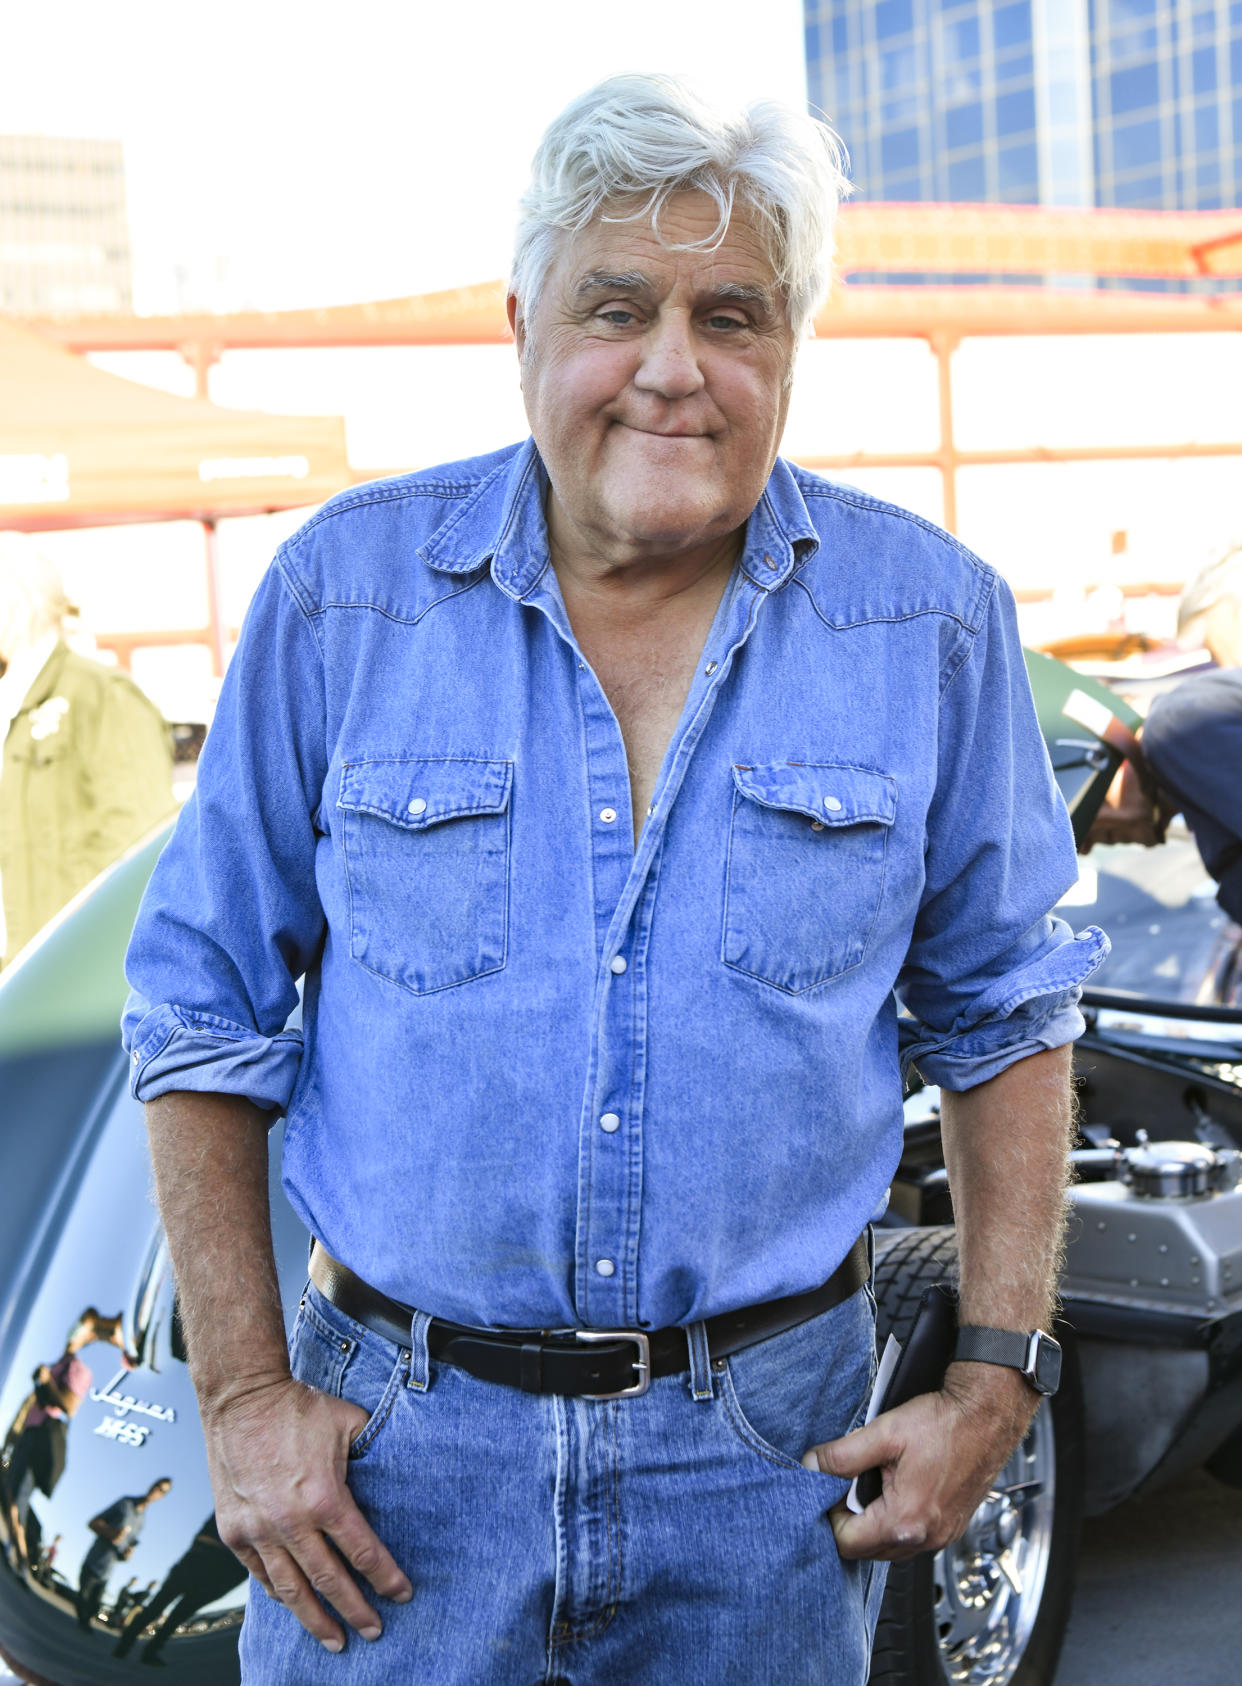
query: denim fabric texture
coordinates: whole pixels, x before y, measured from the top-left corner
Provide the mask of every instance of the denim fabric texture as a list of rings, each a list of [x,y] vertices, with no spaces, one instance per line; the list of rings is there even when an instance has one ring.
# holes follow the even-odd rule
[[[346,1397],[372,1413],[349,1459],[350,1490],[411,1581],[414,1599],[404,1607],[377,1600],[385,1633],[371,1644],[348,1632],[345,1652],[331,1656],[253,1581],[240,1649],[245,1686],[390,1686],[398,1680],[448,1686],[531,1686],[561,1678],[583,1686],[864,1686],[886,1565],[840,1560],[826,1513],[846,1492],[847,1482],[808,1471],[798,1460],[807,1446],[848,1432],[866,1407],[874,1366],[874,1307],[868,1289],[793,1330],[702,1369],[699,1399],[690,1372],[658,1379],[641,1398],[609,1402],[524,1394],[427,1359],[416,1330],[404,1351],[350,1320],[309,1286],[291,1338],[293,1370],[307,1384]]]
[[[883,1199],[902,1148],[901,1057],[949,1089],[967,1088],[1081,1031],[1076,990],[1108,949],[1097,929],[1077,937],[1048,911],[1077,877],[1076,854],[1029,695],[1010,593],[992,569],[924,520],[777,460],[712,627],[636,844],[624,742],[602,687],[576,644],[548,557],[544,469],[530,441],[494,455],[356,489],[333,499],[284,546],[253,599],[188,804],[148,887],[129,954],[124,1035],[140,1100],[173,1090],[231,1091],[286,1112],[284,1187],[312,1234],[375,1287],[435,1315],[481,1326],[664,1327],[807,1289],[827,1278]],[[305,973],[302,1029],[285,1028]]]

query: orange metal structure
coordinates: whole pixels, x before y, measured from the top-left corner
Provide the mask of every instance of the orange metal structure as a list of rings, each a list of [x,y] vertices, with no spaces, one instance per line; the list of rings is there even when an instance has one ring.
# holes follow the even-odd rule
[[[841,275],[1043,277],[1043,285],[968,286],[839,283],[814,322],[820,338],[920,338],[938,359],[939,441],[933,452],[858,452],[800,459],[812,468],[931,467],[942,475],[944,524],[957,528],[957,471],[975,465],[1242,456],[1242,443],[1156,442],[1147,445],[964,451],[955,444],[951,356],[962,339],[971,336],[1215,333],[1242,330],[1242,295],[1209,291],[1216,281],[1242,278],[1242,211],[1166,212],[938,204],[845,206],[839,219],[837,267]],[[207,397],[211,365],[227,350],[285,347],[500,344],[508,339],[503,282],[495,281],[415,297],[319,309],[173,317],[42,319],[30,323],[43,335],[75,351],[173,350],[195,367],[198,394]],[[1194,292],[1175,294],[1097,289],[1089,283],[1094,276],[1199,282]]]

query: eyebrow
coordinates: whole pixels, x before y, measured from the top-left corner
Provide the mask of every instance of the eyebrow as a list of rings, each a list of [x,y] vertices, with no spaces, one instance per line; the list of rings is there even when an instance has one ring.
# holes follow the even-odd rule
[[[611,293],[651,294],[655,289],[650,277],[640,271],[613,272],[593,271],[582,276],[575,285],[574,298],[584,302],[595,296]],[[770,290],[758,285],[724,282],[710,290],[707,297],[710,302],[757,306],[770,313],[775,308],[773,295]]]

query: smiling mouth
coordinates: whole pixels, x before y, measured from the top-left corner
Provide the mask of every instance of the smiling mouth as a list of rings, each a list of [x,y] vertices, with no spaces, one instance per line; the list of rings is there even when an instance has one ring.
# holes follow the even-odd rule
[[[670,432],[644,428],[631,424],[621,424],[629,431],[633,431],[647,437],[671,441],[688,441],[709,439],[711,435],[704,432]]]

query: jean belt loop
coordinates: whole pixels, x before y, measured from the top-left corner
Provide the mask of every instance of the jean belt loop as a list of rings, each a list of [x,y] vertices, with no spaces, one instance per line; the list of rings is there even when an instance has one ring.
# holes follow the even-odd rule
[[[409,1386],[418,1391],[427,1391],[430,1379],[428,1340],[428,1330],[432,1319],[429,1313],[416,1311],[412,1319],[410,1335],[411,1355]]]
[[[711,1400],[714,1390],[708,1343],[704,1321],[700,1321],[687,1326],[686,1332],[690,1365],[690,1385],[692,1396],[696,1401]]]

